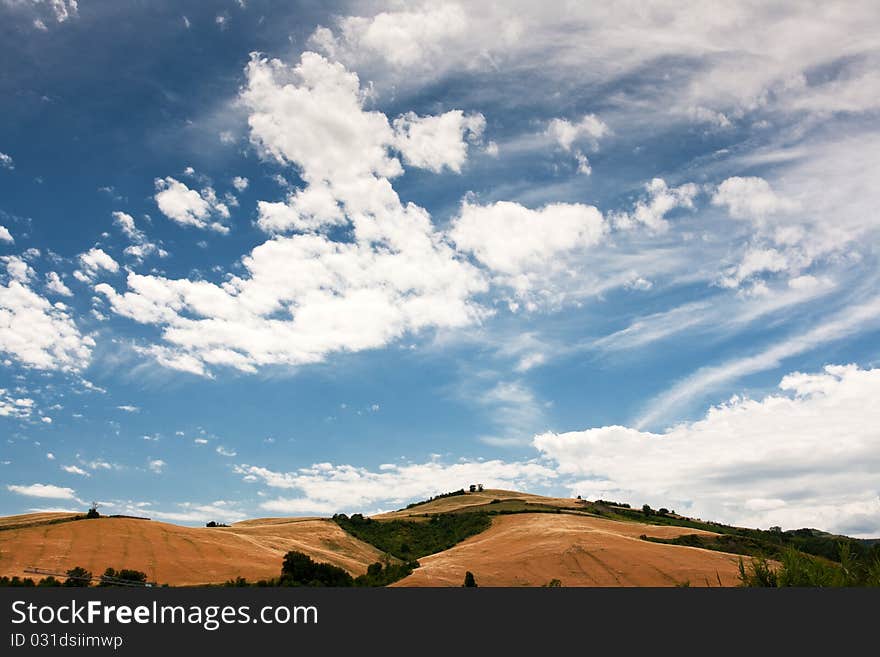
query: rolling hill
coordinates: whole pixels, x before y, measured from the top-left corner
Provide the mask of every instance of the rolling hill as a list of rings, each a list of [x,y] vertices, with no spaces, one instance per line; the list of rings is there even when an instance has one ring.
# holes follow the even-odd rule
[[[33,566],[61,573],[77,565],[100,575],[107,567],[143,570],[150,581],[173,585],[218,584],[241,576],[250,581],[277,577],[284,555],[291,549],[342,568],[355,576],[365,573],[369,565],[389,558],[397,564],[417,556],[420,566],[393,586],[460,586],[467,571],[473,572],[480,586],[543,586],[557,579],[565,586],[734,586],[739,583],[738,564],[741,542],[761,543],[766,532],[746,530],[669,515],[648,517],[631,509],[573,499],[546,497],[513,491],[489,490],[472,493],[452,493],[358,522],[321,518],[262,518],[243,521],[228,527],[188,527],[142,519],[119,517],[83,518],[74,514],[42,513],[0,518],[0,576],[28,576],[25,569]],[[441,533],[439,546],[405,555],[402,531],[409,541],[431,533],[416,532],[421,523],[432,523]],[[450,541],[442,531],[475,516],[456,516],[475,513],[484,519]],[[795,536],[791,540],[813,540]]]

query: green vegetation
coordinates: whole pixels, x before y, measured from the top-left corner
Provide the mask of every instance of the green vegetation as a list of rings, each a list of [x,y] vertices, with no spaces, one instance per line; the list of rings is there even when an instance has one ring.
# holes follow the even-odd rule
[[[561,580],[554,578],[547,583],[541,586],[544,588],[560,588],[563,586]]]
[[[348,572],[341,568],[327,563],[319,563],[314,561],[306,554],[295,551],[286,553],[282,566],[279,586],[316,586],[344,587],[353,585],[353,578]]]
[[[101,577],[98,585],[103,587],[123,585],[145,585],[147,582],[147,576],[144,572],[131,569],[122,569],[118,571],[112,568],[107,568]]]
[[[491,525],[489,513],[474,512],[462,514],[445,514],[433,515],[425,522],[406,520],[377,521],[355,513],[350,518],[344,514],[333,515],[333,519],[343,530],[389,554],[407,562],[448,549],[465,539],[483,531]]]
[[[780,560],[787,551],[792,550],[834,562],[840,562],[845,553],[860,562],[870,563],[874,561],[880,561],[880,544],[828,534],[809,529],[793,530],[785,532],[780,531],[737,528],[720,525],[705,528],[721,534],[717,536],[689,534],[667,539],[642,536],[643,540],[659,543],[688,546],[730,553]]]
[[[880,556],[870,560],[853,556],[847,544],[843,543],[840,546],[839,563],[829,562],[823,559],[811,556],[792,548],[785,549],[780,558],[781,565],[774,569],[765,557],[754,558],[747,567],[740,558],[739,566],[741,585],[748,587],[880,587]]]
[[[387,557],[384,563],[377,562],[370,565],[366,573],[355,578],[343,569],[328,563],[316,562],[306,554],[295,551],[286,553],[282,566],[280,577],[267,580],[260,580],[252,583],[241,577],[226,581],[225,587],[246,587],[250,586],[263,587],[292,586],[325,587],[379,587],[386,586],[412,573],[413,569],[418,567],[418,562],[394,563]]]
[[[467,571],[464,579],[463,587],[468,588],[475,588],[478,586],[476,582],[475,578],[472,572]]]
[[[414,507],[426,504],[439,499],[462,495],[466,495],[466,491],[463,489],[458,489],[460,490],[439,494],[425,500],[412,503],[407,505],[404,509],[410,509]]]
[[[67,579],[64,583],[64,586],[69,587],[87,587],[91,585],[92,573],[84,568],[78,566],[66,571]]]
[[[411,574],[413,570],[419,566],[417,561],[398,564],[391,563],[387,558],[385,564],[377,562],[369,566],[366,574],[357,577],[354,581],[354,586],[365,587],[379,587],[386,586]]]

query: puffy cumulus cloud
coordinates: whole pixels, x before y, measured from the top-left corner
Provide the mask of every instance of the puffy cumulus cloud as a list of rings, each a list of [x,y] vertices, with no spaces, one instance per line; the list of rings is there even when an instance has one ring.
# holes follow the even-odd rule
[[[25,397],[15,396],[6,389],[0,388],[0,417],[8,417],[22,419],[29,418],[34,411],[35,403],[33,399]]]
[[[531,209],[514,202],[500,201],[490,205],[478,205],[465,201],[453,223],[449,234],[458,249],[472,254],[476,260],[502,277],[502,281],[524,295],[538,283],[546,286],[555,270],[567,268],[570,264],[566,256],[575,255],[581,257],[584,250],[597,245],[609,229],[600,211],[591,205],[562,203],[550,204],[538,209]]]
[[[19,256],[5,256],[0,258],[0,262],[5,264],[7,274],[10,279],[24,283],[34,276],[34,269],[29,265],[25,259]]]
[[[218,200],[216,193],[211,187],[206,187],[199,192],[190,188],[185,184],[169,176],[155,179],[156,193],[154,198],[160,210],[165,216],[179,224],[193,226],[200,229],[206,229],[225,234],[229,232],[230,228],[215,218],[228,219],[231,214],[226,204]]]
[[[112,213],[114,222],[132,243],[124,249],[123,253],[139,262],[143,261],[147,257],[153,254],[157,254],[161,257],[165,257],[169,254],[156,244],[148,241],[146,234],[136,226],[134,218],[125,212],[117,211]]]
[[[759,177],[730,177],[723,181],[718,187],[713,196],[711,201],[713,205],[725,207],[732,218],[745,219],[761,224],[769,216],[779,213],[792,211],[797,208],[797,204],[790,200],[782,198],[775,193],[768,182],[764,179]]]
[[[80,265],[80,269],[74,272],[74,276],[79,280],[83,282],[90,282],[102,271],[106,271],[111,273],[115,273],[119,271],[119,264],[108,254],[100,248],[94,247],[87,252],[80,254],[78,258]]]
[[[160,459],[153,459],[148,461],[148,468],[153,472],[157,474],[161,474],[164,470],[167,464],[164,460]]]
[[[72,292],[63,281],[57,272],[52,271],[46,274],[46,289],[49,291],[59,295],[68,297],[73,296]]]
[[[338,35],[324,27],[318,28],[311,38],[312,44],[328,53],[332,58],[348,61],[364,55],[375,58],[398,69],[428,68],[433,60],[447,56],[449,45],[467,37],[468,33],[468,17],[462,7],[457,4],[445,3],[439,4],[426,4],[411,11],[382,12],[370,17],[349,16],[339,19]]]
[[[11,170],[15,168],[14,161],[12,157],[6,153],[0,152],[0,168],[3,168]]]
[[[95,341],[91,336],[81,334],[67,308],[61,304],[53,304],[28,286],[27,274],[23,277],[14,267],[8,282],[0,285],[0,351],[15,358],[25,366],[45,370],[75,371],[85,367],[90,360]]]
[[[585,141],[595,147],[600,139],[611,131],[603,121],[593,114],[585,114],[580,121],[574,123],[562,118],[555,118],[550,121],[547,127],[547,134],[565,150],[570,151],[576,142]]]
[[[132,241],[139,242],[144,239],[144,234],[136,226],[134,218],[130,215],[124,212],[118,211],[114,211],[112,214],[114,224],[118,226],[127,237]]]
[[[726,276],[721,278],[719,284],[723,287],[733,288],[738,286],[744,281],[758,274],[767,273],[776,273],[788,270],[791,264],[785,254],[774,248],[766,248],[752,247],[747,249],[740,263],[728,271]]]
[[[76,500],[75,491],[70,488],[47,484],[36,483],[29,485],[6,485],[7,490],[17,494],[32,497],[54,499],[65,499]]]
[[[241,100],[250,112],[251,140],[265,156],[297,167],[306,185],[283,204],[260,203],[258,224],[274,233],[297,229],[304,234],[273,237],[242,258],[243,274],[229,276],[223,284],[129,273],[127,292],[119,293],[106,284],[96,286],[115,312],[142,323],[160,325],[165,344],[143,348],[165,366],[206,375],[214,365],[249,371],[270,364],[298,365],[322,361],[328,353],[378,348],[407,333],[438,327],[458,327],[478,320],[485,312],[471,298],[488,287],[480,271],[459,257],[436,230],[423,207],[402,203],[388,179],[403,172],[399,161],[389,152],[396,135],[384,114],[364,111],[357,76],[313,53],[305,53],[294,68],[254,56],[248,65]],[[337,241],[321,233],[321,227],[339,223],[350,225],[349,241]]]
[[[451,110],[441,115],[420,117],[411,112],[396,118],[393,123],[396,136],[394,144],[406,163],[413,166],[439,172],[446,167],[458,174],[467,157],[467,142],[479,140],[487,122],[481,113],[466,115],[460,110]]]
[[[478,481],[491,488],[525,489],[543,485],[555,475],[553,469],[534,461],[511,462],[489,460],[485,461],[467,461],[449,464],[436,461],[418,464],[386,464],[375,470],[345,465],[321,463],[289,473],[276,472],[262,467],[244,464],[235,467],[235,471],[243,476],[244,481],[259,482],[271,488],[298,491],[298,496],[281,496],[263,503],[261,508],[286,513],[322,513],[362,511],[366,509],[397,507],[410,500],[432,496],[441,491],[459,489],[466,483]]]
[[[235,176],[232,181],[233,187],[239,192],[243,192],[248,188],[249,184],[249,178],[240,176]]]
[[[669,223],[666,219],[666,215],[673,210],[679,208],[694,209],[694,199],[699,192],[699,187],[693,183],[688,183],[671,189],[662,178],[655,178],[645,185],[646,197],[638,200],[630,213],[614,213],[611,218],[616,227],[626,230],[635,228],[640,225],[654,232],[663,232],[669,229]]]
[[[781,394],[772,394],[760,400],[736,398],[712,409],[699,421],[679,424],[659,434],[619,426],[610,426],[568,433],[547,433],[536,436],[532,444],[544,455],[556,463],[559,474],[572,479],[571,490],[589,497],[623,498],[671,507],[683,513],[749,526],[815,527],[864,536],[880,535],[880,496],[875,475],[880,467],[880,436],[875,429],[880,419],[880,407],[874,401],[880,391],[880,369],[865,369],[849,366],[828,366],[821,373],[787,375],[780,383]]]
[[[302,171],[303,177],[309,184],[325,180],[349,184],[373,176],[392,177],[403,173],[399,161],[390,155],[387,148],[394,140],[394,134],[385,115],[377,111],[364,111],[358,76],[339,63],[331,62],[315,53],[305,52],[295,67],[291,68],[276,59],[270,60],[254,55],[246,68],[247,83],[241,94],[241,99],[250,112],[248,119],[252,142],[267,155],[281,163],[295,163]]]
[[[0,242],[13,243],[15,241],[12,235],[8,229],[4,226],[0,225]]]

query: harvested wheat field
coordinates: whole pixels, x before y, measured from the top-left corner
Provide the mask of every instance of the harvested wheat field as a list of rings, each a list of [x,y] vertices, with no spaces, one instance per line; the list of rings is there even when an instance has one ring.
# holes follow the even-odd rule
[[[5,517],[0,517],[0,530],[16,527],[18,528],[30,526],[35,526],[65,521],[73,518],[80,514],[68,512],[39,512]]]
[[[150,580],[161,584],[180,585],[219,583],[240,576],[252,580],[279,576],[284,554],[291,550],[301,551],[320,561],[325,561],[344,568],[354,575],[363,574],[370,563],[380,560],[382,554],[373,547],[349,535],[331,521],[316,519],[268,519],[263,523],[252,521],[227,528],[193,528],[152,521],[127,518],[100,518],[39,525],[0,531],[0,575],[32,576],[23,571],[32,566],[62,572],[79,565],[97,575],[108,567],[133,569],[145,572]]]
[[[468,539],[449,550],[420,559],[421,568],[392,586],[461,586],[467,570],[473,573],[479,586],[542,586],[554,579],[561,580],[563,586],[674,586],[688,583],[692,586],[719,586],[734,586],[738,584],[738,556],[696,548],[650,543],[637,538],[642,534],[655,537],[668,538],[684,534],[712,534],[687,528],[619,522],[575,514],[536,514],[497,516],[487,531]]]
[[[376,520],[393,519],[404,519],[418,515],[455,512],[463,509],[486,505],[496,501],[513,502],[521,502],[525,504],[533,504],[545,507],[576,508],[581,504],[579,500],[568,498],[557,498],[500,489],[487,489],[483,491],[444,497],[406,509],[371,516]]]

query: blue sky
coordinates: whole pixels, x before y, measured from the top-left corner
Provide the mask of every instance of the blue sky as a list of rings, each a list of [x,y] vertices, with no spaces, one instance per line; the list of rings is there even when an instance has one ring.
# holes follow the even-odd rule
[[[724,8],[656,2],[605,8],[504,3],[121,2],[0,0],[0,259],[0,513],[79,508],[95,499],[106,513],[131,513],[184,523],[386,509],[471,483],[662,505],[695,515],[751,525],[816,526],[863,536],[880,535],[880,438],[878,418],[880,310],[877,254],[880,155],[880,14],[875,3],[734,3]]]

